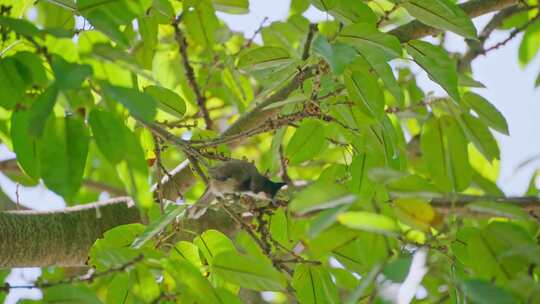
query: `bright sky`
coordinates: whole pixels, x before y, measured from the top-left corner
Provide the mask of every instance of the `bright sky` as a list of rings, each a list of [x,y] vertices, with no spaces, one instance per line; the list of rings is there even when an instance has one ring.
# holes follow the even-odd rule
[[[517,60],[517,55],[520,36],[503,48],[490,53],[485,57],[478,58],[473,64],[474,78],[484,84],[488,89],[475,90],[493,103],[507,119],[511,136],[496,134],[501,150],[501,173],[498,183],[507,195],[521,195],[526,189],[533,172],[540,167],[540,124],[535,120],[540,119],[540,94],[533,86],[540,69],[540,59],[536,58],[525,70],[520,67]],[[290,0],[274,0],[270,1],[252,0],[250,4],[250,13],[246,15],[228,15],[219,13],[219,17],[223,19],[232,30],[245,32],[247,37],[251,36],[265,17],[269,18],[266,24],[278,20],[282,20],[287,17]],[[32,208],[42,210],[63,208],[63,202],[61,198],[42,187],[35,187],[31,189],[20,187],[19,192],[20,202]],[[10,284],[21,284],[33,279],[39,273],[37,269],[29,270],[14,270],[8,279]],[[34,298],[39,298],[41,293],[37,290],[29,291],[21,290],[10,294],[4,303],[15,303],[21,296]],[[0,185],[9,196],[15,199],[15,184],[0,173]],[[453,51],[464,51],[463,39],[451,34],[446,45]],[[438,86],[429,81],[424,74],[420,79],[420,85],[427,91],[442,92]],[[311,7],[304,15],[314,21],[328,19],[325,14]],[[487,44],[491,45],[506,38],[507,34],[503,32],[496,32]],[[14,156],[4,147],[0,147],[0,158],[4,159]],[[474,19],[478,29],[489,20],[489,16]],[[521,163],[534,157],[538,157],[516,173],[516,169]]]

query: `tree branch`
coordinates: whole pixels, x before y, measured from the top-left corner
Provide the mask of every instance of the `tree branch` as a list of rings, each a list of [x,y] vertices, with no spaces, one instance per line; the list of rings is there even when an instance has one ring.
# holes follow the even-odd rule
[[[484,44],[486,40],[490,37],[491,33],[501,25],[506,18],[520,12],[521,12],[527,9],[517,6],[512,6],[498,12],[488,23],[484,28],[478,38],[478,40],[467,40],[468,48],[466,52],[459,61],[458,66],[458,71],[464,71],[470,68],[471,62],[478,56],[479,56],[484,48]]]
[[[0,267],[37,266],[53,265],[68,266],[79,266],[84,264],[89,250],[94,241],[106,231],[118,225],[136,222],[140,221],[139,212],[129,198],[123,197],[102,202],[66,208],[67,209],[43,212],[26,210],[22,211],[8,211],[0,213]]]
[[[473,0],[460,4],[460,6],[469,17],[473,18],[496,11],[504,9],[518,4],[520,0]],[[402,42],[406,42],[410,40],[417,39],[427,36],[432,36],[442,32],[441,30],[429,26],[415,20],[390,31],[389,33],[396,36]]]
[[[212,121],[209,114],[208,110],[206,107],[206,99],[203,95],[196,81],[194,71],[189,61],[187,50],[188,47],[186,39],[180,28],[179,23],[180,18],[177,18],[172,24],[175,30],[175,37],[179,46],[179,50],[181,55],[186,76],[189,84],[195,94],[198,107],[201,114],[205,122],[207,129],[212,129]]]

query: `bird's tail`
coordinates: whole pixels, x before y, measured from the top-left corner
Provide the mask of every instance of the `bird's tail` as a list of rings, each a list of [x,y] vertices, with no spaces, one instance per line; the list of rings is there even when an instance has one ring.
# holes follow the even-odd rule
[[[207,210],[209,206],[215,198],[215,195],[207,188],[206,190],[196,202],[188,208],[188,218],[193,219],[197,219],[204,215]]]

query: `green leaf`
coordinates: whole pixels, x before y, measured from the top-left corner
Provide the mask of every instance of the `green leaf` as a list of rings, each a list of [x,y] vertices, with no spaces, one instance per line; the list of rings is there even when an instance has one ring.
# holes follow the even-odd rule
[[[331,9],[329,13],[341,22],[347,25],[353,23],[359,23],[363,22],[365,23],[374,24],[377,22],[378,18],[368,5],[362,2],[359,2],[355,0],[338,0],[337,5]]]
[[[540,47],[540,20],[536,20],[529,26],[527,28],[519,46],[518,56],[520,64],[524,66],[531,62],[536,56]]]
[[[290,7],[290,14],[293,15],[297,14],[301,14],[307,10],[309,8],[310,4],[310,0],[291,0]]]
[[[292,286],[295,290],[297,299],[300,303],[340,303],[338,291],[330,276],[329,272],[324,267],[299,264],[295,269],[292,281]]]
[[[288,51],[279,47],[267,46],[258,47],[249,49],[241,53],[238,59],[236,64],[237,68],[247,71],[255,71],[286,66],[293,61]]]
[[[36,4],[36,7],[38,11],[38,15],[37,22],[45,28],[50,29],[70,30],[74,28],[75,22],[75,17],[72,10],[71,12],[64,4],[59,1],[55,4],[51,2],[42,1]],[[74,7],[74,1],[70,0],[63,0],[69,3]]]
[[[107,43],[93,43],[91,54],[100,62],[105,61],[112,63],[117,67],[130,72],[135,73],[140,76],[147,79],[154,80],[150,74],[145,70],[140,65],[137,60],[138,59],[137,54],[134,56],[130,54],[126,51],[118,47],[114,47]],[[147,60],[141,64],[147,64],[150,69],[152,65],[152,58],[144,58]],[[147,47],[146,43],[143,47]],[[146,42],[142,42],[143,44]]]
[[[137,61],[140,65],[146,69],[151,70],[152,66],[153,57],[156,51],[158,43],[158,30],[159,24],[158,17],[154,15],[147,16],[146,15],[138,18],[139,32],[141,36],[142,40],[135,52],[135,57]]]
[[[106,303],[120,303],[126,299],[128,295],[130,289],[129,274],[127,273],[121,272],[114,275],[112,279],[108,285],[107,290]]]
[[[356,50],[350,46],[345,44],[341,43],[330,44],[322,35],[318,35],[313,42],[312,48],[314,52],[324,58],[328,63],[332,69],[333,73],[337,75],[342,74],[344,70],[350,63],[354,61],[357,54]]]
[[[324,128],[323,124],[317,120],[308,119],[302,122],[295,132],[293,136],[286,147],[285,154],[289,160],[291,165],[295,165],[314,158],[320,154],[326,146],[326,142]]]
[[[94,291],[85,286],[79,286],[64,284],[60,285],[56,285],[46,289],[43,296],[43,301],[49,303],[55,303],[78,304],[76,303],[85,304],[100,304],[102,303],[96,295]]]
[[[345,75],[345,84],[350,97],[353,100],[363,113],[377,120],[381,120],[384,114],[384,99],[383,94],[379,87],[376,77],[371,74],[368,70],[364,70],[364,72],[353,72],[349,75]]]
[[[421,136],[421,150],[424,161],[427,166],[434,184],[444,191],[460,191],[466,188],[470,183],[472,176],[472,171],[468,159],[467,142],[461,130],[455,120],[447,116],[439,118],[431,117],[424,125]]]
[[[210,283],[208,279],[203,276],[199,270],[193,265],[186,261],[178,261],[164,260],[162,264],[165,270],[174,280],[176,284],[176,289],[182,294],[182,298],[186,298],[191,299],[190,303],[223,303],[219,295]]]
[[[100,239],[96,240],[90,251],[88,264],[94,266],[100,271],[124,265],[137,257],[141,253],[130,247],[131,244],[135,238],[143,232],[145,228],[142,224],[135,223],[131,224],[121,225],[106,231]]]
[[[399,41],[395,36],[380,32],[375,26],[374,24],[364,23],[356,23],[344,27],[338,36],[338,40],[354,47],[363,55],[368,62],[375,64],[386,63],[393,59],[401,57],[402,49]]]
[[[372,154],[361,152],[354,156],[350,165],[349,168],[351,178],[348,184],[349,189],[354,192],[363,195],[370,195],[374,190],[374,185],[372,181],[368,178],[368,172],[373,168],[381,165],[380,158]]]
[[[399,220],[408,225],[414,228],[424,231],[429,231],[431,227],[438,223],[441,219],[434,208],[430,204],[425,201],[417,199],[399,199],[394,201],[395,209],[396,214]]]
[[[311,3],[317,8],[322,11],[328,11],[335,7],[337,5],[338,1],[339,0],[311,0]]]
[[[507,291],[499,287],[488,281],[478,280],[467,280],[461,283],[461,287],[466,296],[474,303],[483,304],[507,304],[518,303],[517,299],[511,294]]]
[[[482,83],[474,79],[470,76],[466,74],[460,73],[458,76],[458,84],[459,86],[477,88],[486,88],[486,86]]]
[[[249,13],[249,1],[247,0],[212,0],[213,7],[217,10],[220,11],[231,14],[245,14]]]
[[[386,63],[379,64],[370,64],[375,72],[383,82],[389,92],[393,95],[396,100],[397,104],[403,104],[404,100],[404,96],[402,88],[399,85],[395,77],[391,67]]]
[[[40,145],[40,165],[41,175],[47,187],[70,201],[78,191],[81,185],[88,152],[89,135],[83,121],[73,116],[59,117],[60,118],[51,117],[47,122]]]
[[[409,272],[412,261],[412,256],[402,256],[386,265],[382,272],[386,278],[394,282],[402,283],[406,278]]]
[[[28,134],[30,125],[29,118],[29,111],[20,109],[12,112],[11,119],[11,137],[14,151],[17,157],[17,161],[28,176],[35,178],[39,178],[39,166],[38,143],[36,139]]]
[[[179,118],[182,118],[186,111],[186,107],[185,102],[180,96],[173,91],[162,87],[152,85],[144,88],[144,92],[150,94],[157,102],[158,108],[171,114]]]
[[[503,115],[499,112],[495,106],[481,96],[472,92],[466,92],[463,96],[463,101],[477,114],[479,119],[485,123],[490,127],[506,135],[509,135],[508,126],[506,120]]]
[[[159,233],[173,221],[184,214],[184,211],[187,205],[171,205],[165,212],[162,216],[149,224],[141,235],[135,239],[132,245],[133,248],[138,249],[142,247],[148,241]]]
[[[190,38],[199,46],[211,48],[215,42],[216,36],[216,32],[219,27],[219,22],[216,16],[210,0],[186,0],[183,4],[184,9],[183,14],[183,18],[182,20],[185,25]]]
[[[185,241],[181,241],[176,243],[170,252],[171,259],[178,260],[178,259],[182,260],[186,260],[192,264],[199,267],[203,265],[199,254],[199,250],[197,246],[190,242]]]
[[[342,213],[348,210],[351,206],[347,204],[339,205],[335,207],[329,209],[323,210],[316,215],[310,222],[309,226],[308,235],[310,238],[314,238],[318,236],[321,232],[332,226],[337,220],[337,216]]]
[[[336,285],[338,287],[347,290],[352,290],[356,288],[359,284],[359,280],[349,271],[345,269],[341,268],[329,268],[328,270],[331,274],[334,279],[335,279]]]
[[[169,24],[171,20],[173,20],[175,16],[175,10],[173,6],[169,0],[154,0],[152,6],[152,10],[153,8],[154,15],[160,24]]]
[[[370,212],[360,211],[351,211],[338,215],[338,222],[350,228],[355,229],[378,233],[388,234],[396,232],[398,229],[397,223],[391,218],[385,215]]]
[[[140,263],[135,266],[135,270],[132,273],[134,279],[132,284],[130,287],[130,294],[136,296],[136,298],[141,300],[145,303],[151,303],[155,301],[160,295],[160,287],[156,278],[154,274],[149,267],[141,263]]]
[[[152,193],[150,187],[148,176],[148,168],[144,152],[138,139],[128,128],[124,128],[124,161],[120,163],[116,166],[118,173],[130,196],[134,198],[139,207],[147,209],[151,207],[154,202]]]
[[[503,264],[501,259],[498,258],[499,253],[503,251],[502,245],[495,235],[486,230],[474,229],[469,235],[466,241],[466,251],[468,258],[466,266],[470,267],[473,270],[476,277],[488,279],[491,278],[508,279],[510,274],[507,269],[508,264]]]
[[[237,284],[244,288],[262,291],[284,291],[286,284],[286,277],[274,268],[269,260],[260,257],[241,255],[233,251],[224,251],[215,256],[211,264],[211,271],[225,280],[229,282]]]
[[[392,249],[392,239],[383,234],[367,232],[356,232],[355,238],[340,246],[340,247],[331,249],[331,254],[334,257],[348,269],[361,274],[368,272],[373,267],[387,260]],[[348,231],[353,231],[340,225],[339,226]],[[340,237],[334,234],[333,238],[338,238]]]
[[[254,97],[253,90],[250,83],[248,78],[240,74],[236,71],[232,71],[228,68],[222,69],[221,75],[223,83],[233,96],[233,101],[238,108],[238,109],[242,114],[245,110],[245,107],[252,101]]]
[[[232,251],[236,250],[234,245],[230,239],[225,235],[223,233],[216,230],[207,230],[199,236],[195,238],[193,242],[199,249],[201,251],[208,262],[211,263],[215,256],[222,252],[228,251]]]
[[[100,110],[96,108],[89,113],[88,121],[92,129],[93,136],[104,157],[112,164],[117,164],[123,160],[126,152],[125,149],[125,140],[124,135],[126,131],[125,125],[115,117],[112,113]]]
[[[427,42],[418,40],[408,41],[406,47],[407,51],[413,58],[418,65],[427,72],[430,78],[441,86],[455,101],[460,102],[460,96],[458,90],[458,78],[456,64],[455,60],[451,58],[446,51],[441,48]]]
[[[10,57],[0,60],[0,105],[6,109],[12,109],[17,103],[21,101],[24,96],[27,85],[27,80],[30,75],[30,71],[23,66],[13,57]]]
[[[361,300],[360,299],[364,297],[364,293],[367,291],[370,286],[376,279],[380,272],[380,270],[382,266],[382,264],[378,264],[369,270],[369,271],[363,279],[360,285],[358,285],[356,289],[349,295],[345,303],[348,304],[352,304],[357,303]]]
[[[488,128],[483,122],[478,119],[467,113],[461,113],[459,121],[463,130],[469,139],[482,154],[490,161],[494,159],[500,159],[500,151],[497,143],[493,135]]]
[[[456,4],[448,0],[434,0],[430,1],[420,0],[410,0],[400,4],[411,14],[411,15],[423,23],[444,30],[448,30],[467,38],[474,39],[477,35],[475,27],[471,20],[463,10]],[[392,0],[397,4],[397,0]]]
[[[48,82],[42,60],[37,54],[25,51],[21,51],[23,52],[18,52],[12,57],[25,67],[28,72],[31,79],[27,84],[36,85],[42,87],[46,86],[47,82]],[[25,73],[21,69],[21,67],[18,67],[20,75],[24,76]],[[17,77],[14,75],[10,75],[11,78]]]
[[[122,104],[129,110],[130,114],[139,119],[149,122],[153,121],[156,114],[156,105],[153,98],[150,94],[139,92],[137,89],[115,86],[105,82],[102,82],[101,86],[105,94],[110,98]]]
[[[90,65],[84,64],[82,65],[68,62],[62,57],[57,55],[53,55],[52,62],[52,68],[55,75],[56,83],[59,88],[63,90],[67,90],[79,88],[84,80],[88,77],[92,75],[92,69]]]
[[[144,14],[153,2],[149,0],[119,0],[113,1],[91,0],[79,0],[77,3],[77,11],[93,25],[94,27],[108,36],[123,47],[129,47],[129,40],[125,34],[120,30],[120,26],[130,24],[135,18]]]
[[[0,26],[8,28],[20,35],[27,37],[32,37],[40,35],[41,31],[32,23],[24,19],[17,19],[4,16],[0,16]]]
[[[331,208],[342,205],[350,204],[356,200],[355,196],[350,194],[345,187],[328,181],[319,181],[314,183],[295,195],[289,206],[289,210],[300,215],[308,213],[312,211]]]
[[[29,111],[29,134],[35,137],[39,137],[43,134],[44,128],[48,118],[52,112],[58,95],[58,88],[53,84],[40,94]]]

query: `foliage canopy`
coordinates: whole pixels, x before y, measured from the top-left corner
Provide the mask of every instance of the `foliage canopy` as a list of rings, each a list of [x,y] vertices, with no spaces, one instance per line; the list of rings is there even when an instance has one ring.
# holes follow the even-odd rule
[[[106,232],[91,248],[87,264],[96,270],[87,277],[71,277],[60,267],[46,267],[36,286],[42,287],[44,302],[87,303],[234,303],[260,298],[259,291],[271,291],[273,301],[312,303],[383,303],[397,300],[391,286],[420,278],[411,288],[426,290],[421,299],[399,293],[402,300],[424,303],[536,303],[540,297],[540,254],[538,217],[527,197],[506,199],[497,185],[500,151],[492,132],[509,135],[506,119],[488,100],[471,89],[483,87],[469,71],[471,60],[496,48],[484,48],[484,43],[495,28],[509,29],[512,37],[524,30],[518,61],[525,66],[534,58],[540,46],[537,1],[497,1],[507,4],[479,35],[466,10],[495,1],[475,0],[468,7],[449,0],[292,0],[288,19],[260,25],[260,43],[231,30],[218,17],[222,14],[248,14],[249,0],[97,0],[3,1],[0,7],[0,140],[15,154],[18,167],[8,177],[24,185],[36,185],[40,180],[72,206],[102,199],[102,193],[131,196],[145,222],[118,226]],[[190,204],[202,194],[207,166],[229,158],[248,158],[271,177],[289,182],[289,187],[280,193],[277,206],[242,196],[217,204],[215,212],[230,220],[228,226],[192,231],[184,227],[186,205],[173,204],[181,198]],[[416,18],[419,31],[431,27],[467,38],[469,49],[465,55],[449,53],[440,42],[404,37],[403,24]],[[193,187],[177,196],[165,195],[161,177],[172,177],[169,169],[188,161]],[[423,91],[415,81],[418,66],[446,93],[438,97]],[[301,14],[311,5],[329,15],[326,21],[312,23]],[[538,202],[538,191],[533,182],[525,195]],[[14,286],[4,286],[0,299]],[[413,258],[424,266],[412,269]]]

